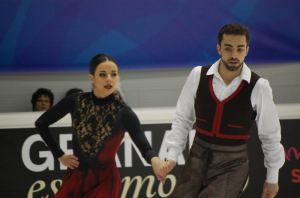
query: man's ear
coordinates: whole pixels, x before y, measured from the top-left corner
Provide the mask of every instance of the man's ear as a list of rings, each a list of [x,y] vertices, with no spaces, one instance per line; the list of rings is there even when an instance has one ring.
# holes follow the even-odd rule
[[[94,83],[94,75],[90,74],[89,76],[92,83]]]
[[[218,43],[217,46],[217,50],[219,54],[220,56],[221,54],[221,47]]]
[[[249,46],[247,46],[246,51],[246,56],[248,54],[249,50]]]

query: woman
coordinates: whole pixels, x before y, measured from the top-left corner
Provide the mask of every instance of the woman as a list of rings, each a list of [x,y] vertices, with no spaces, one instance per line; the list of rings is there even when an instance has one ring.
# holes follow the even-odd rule
[[[46,111],[52,107],[54,99],[54,96],[50,89],[40,88],[35,92],[33,93],[31,101],[32,105],[32,110],[35,111]]]
[[[140,151],[147,162],[152,164],[156,176],[164,183],[164,179],[163,165],[166,163],[158,158],[157,154],[148,142],[140,126],[139,120],[133,111],[123,102],[115,98],[113,94],[118,82],[118,68],[114,59],[108,55],[104,54],[98,54],[91,60],[89,68],[90,74],[90,79],[93,85],[93,91],[89,93],[80,93],[72,94],[64,98],[56,105],[42,115],[35,123],[37,129],[43,139],[51,150],[54,156],[64,165],[68,167],[61,186],[55,197],[111,197],[115,198],[120,196],[121,186],[121,180],[115,162],[115,156],[126,130],[128,131],[132,139]],[[55,141],[49,130],[48,126],[59,120],[59,119],[71,112],[73,133],[73,147],[74,155],[66,155]]]

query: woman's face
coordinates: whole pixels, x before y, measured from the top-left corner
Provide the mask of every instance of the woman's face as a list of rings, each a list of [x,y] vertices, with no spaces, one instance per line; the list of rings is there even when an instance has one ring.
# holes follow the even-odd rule
[[[118,82],[118,68],[116,64],[110,61],[106,61],[106,62],[101,63],[96,67],[94,75],[90,74],[90,78],[92,83],[93,83],[93,90],[96,97],[100,98],[104,98],[112,94],[116,87]]]
[[[38,111],[48,111],[46,110],[50,109],[50,104],[51,106],[50,99],[48,96],[42,95],[37,99],[35,106]]]

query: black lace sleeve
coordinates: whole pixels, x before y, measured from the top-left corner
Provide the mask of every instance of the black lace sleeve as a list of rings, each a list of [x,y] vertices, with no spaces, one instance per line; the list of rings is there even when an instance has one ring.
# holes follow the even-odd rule
[[[150,164],[151,164],[151,159],[154,157],[158,156],[156,152],[150,145],[147,139],[146,138],[145,134],[141,127],[140,122],[138,118],[135,113],[130,109],[132,108],[125,108],[123,114],[123,118],[125,122],[124,125],[130,135],[131,138],[135,144],[138,148],[145,160]]]
[[[76,107],[77,94],[71,94],[63,99],[55,105],[40,116],[35,123],[36,128],[39,133],[44,141],[48,146],[50,149],[54,157],[58,158],[65,154],[64,153],[61,149],[59,145],[55,140],[53,136],[50,131],[48,126],[56,122],[62,118],[67,114],[73,112]]]

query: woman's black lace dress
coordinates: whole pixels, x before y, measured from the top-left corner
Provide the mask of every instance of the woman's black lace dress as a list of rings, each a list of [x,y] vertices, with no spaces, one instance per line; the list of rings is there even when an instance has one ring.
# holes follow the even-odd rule
[[[83,93],[73,94],[63,99],[57,104],[43,114],[35,123],[37,129],[41,136],[52,152],[55,158],[61,157],[64,153],[54,139],[48,127],[69,113],[71,113],[72,120],[73,138],[72,142],[74,155],[78,157],[80,162],[79,167],[72,170],[68,168],[60,188],[55,197],[94,197],[109,197],[116,198],[120,196],[121,186],[121,180],[115,162],[115,156],[124,135],[125,131],[128,131],[133,141],[139,149],[146,161],[150,163],[152,157],[157,156],[157,154],[148,142],[141,128],[139,120],[133,111],[123,102],[115,98],[112,94],[105,98],[96,98],[92,91],[89,93]]]

